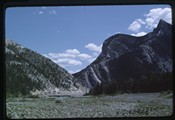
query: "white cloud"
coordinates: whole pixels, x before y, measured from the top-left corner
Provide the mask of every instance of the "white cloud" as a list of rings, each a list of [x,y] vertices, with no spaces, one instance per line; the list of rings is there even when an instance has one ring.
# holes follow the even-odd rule
[[[50,12],[49,10],[49,14],[54,15],[58,14],[57,13],[55,10],[51,10]]]
[[[76,49],[68,49],[63,52],[61,53],[52,53],[44,54],[42,55],[50,59],[57,64],[65,68],[67,67],[74,66],[78,66],[84,64],[86,62],[90,63],[91,62],[97,57],[92,57],[91,55],[84,53],[80,53],[80,51]]]
[[[60,58],[62,59],[53,60],[54,62],[62,66],[62,67],[71,66],[82,65],[82,62],[78,60],[67,58]]]
[[[80,53],[77,49],[67,49],[65,52],[61,53],[49,53],[48,55],[44,54],[45,55],[47,56],[45,57],[49,57],[51,59],[66,58],[73,58],[77,57]]]
[[[77,55],[81,53],[76,49],[67,49],[66,52],[68,54],[73,54]]]
[[[68,72],[71,74],[79,72],[81,70],[69,70]]]
[[[87,62],[90,63],[92,63],[95,59],[96,61],[96,57],[94,58],[88,59]]]
[[[145,24],[145,22],[141,19],[136,19],[136,21],[137,21],[141,24]]]
[[[44,54],[43,56],[47,57],[51,59],[55,59],[53,60],[60,58],[80,58],[82,60],[94,58],[92,56],[84,53],[80,53],[77,49],[67,49],[65,52],[61,53],[52,53]]]
[[[44,56],[49,58],[52,59],[65,58],[75,58],[77,56],[74,54],[60,53],[47,53],[49,54],[44,54]]]
[[[93,57],[87,54],[79,54],[78,57],[83,60],[90,59]]]
[[[137,36],[138,37],[146,35],[148,33],[141,31],[143,32],[141,32],[134,34],[130,34],[133,36]]]
[[[135,32],[139,32],[140,28],[141,30],[141,25],[146,23],[141,19],[137,19],[131,23],[128,28],[128,30]]]
[[[47,56],[52,59],[56,59],[59,58],[58,54],[56,53],[49,53]]]
[[[41,54],[45,57],[48,58],[50,57],[46,54]]]
[[[103,45],[98,46],[93,43],[90,43],[86,45],[85,48],[86,48],[93,51],[97,52],[101,52],[102,46]]]
[[[77,56],[74,54],[62,53],[58,53],[57,57],[60,58],[60,57],[63,58],[67,57],[68,58],[75,58]]]
[[[50,9],[50,10],[47,8],[43,6],[44,7],[39,7],[36,12],[37,14],[41,15],[42,14],[55,15],[57,14],[56,10]]]
[[[171,24],[172,22],[172,17],[171,19],[172,15],[171,15],[172,13],[171,8],[153,8],[155,9],[150,9],[148,13],[144,15],[145,19],[137,19],[130,24],[128,28],[128,30],[133,31],[131,32],[136,32],[130,35],[135,36],[142,36],[146,34],[144,31],[143,33],[143,31],[155,28],[156,27],[157,27],[158,22],[159,24],[160,19],[162,19]],[[144,28],[146,29],[141,29]]]
[[[143,15],[147,18],[145,20],[146,24],[146,28],[152,29],[153,28],[157,27],[157,23],[158,24],[160,19],[162,19],[171,24],[172,22],[172,18],[171,20],[172,14],[171,8],[153,8],[155,9],[151,9],[148,14]]]
[[[95,52],[91,54],[95,57],[96,57],[100,54],[99,53]]]
[[[43,11],[39,11],[38,14],[40,15],[44,13]]]
[[[139,22],[135,21],[134,22],[130,24],[128,30],[135,32],[138,32],[141,27],[141,24]]]

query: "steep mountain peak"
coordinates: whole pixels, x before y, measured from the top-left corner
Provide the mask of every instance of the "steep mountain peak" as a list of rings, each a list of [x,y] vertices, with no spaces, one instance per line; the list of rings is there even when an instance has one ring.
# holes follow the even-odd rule
[[[105,59],[107,58],[118,57],[126,52],[130,51],[134,46],[135,42],[137,41],[138,37],[130,36],[132,35],[120,34],[116,34],[112,36],[105,40],[102,47],[102,52],[97,59],[98,60],[105,57]],[[94,62],[96,62],[95,60]]]
[[[170,30],[171,28],[171,24],[170,24],[165,21],[161,19],[158,24],[157,27],[152,31],[156,33],[160,31],[161,29],[161,31],[165,31],[165,32]]]
[[[158,28],[160,26],[165,26],[170,25],[170,24],[162,19],[161,18],[158,24]]]
[[[151,32],[141,37],[136,37],[128,35],[122,34],[117,34],[110,37],[104,41],[101,54],[97,58],[97,59],[86,68],[81,71],[77,73],[73,74],[82,84],[82,85],[87,87],[91,89],[91,90],[95,87],[99,88],[98,85],[101,85],[102,89],[103,87],[105,92],[109,88],[111,88],[111,84],[115,89],[115,91],[119,90],[123,90],[128,91],[126,90],[145,91],[150,91],[146,88],[144,88],[144,84],[146,84],[154,91],[160,91],[158,90],[168,89],[169,85],[170,85],[171,79],[169,79],[171,75],[172,69],[172,36],[171,25],[163,20],[160,21],[156,28]],[[170,75],[167,82],[169,82],[165,88],[159,81],[161,79],[157,79],[157,82],[152,81],[149,83],[147,83],[147,79],[149,80],[151,76],[156,74],[157,78],[161,77],[161,73],[168,73],[169,71]],[[159,89],[155,89],[155,87],[147,84],[154,84],[153,83],[158,85]],[[145,82],[143,85],[140,81]],[[139,88],[136,87],[140,84]],[[102,91],[104,90],[99,90]]]
[[[122,43],[120,44],[125,44],[129,45],[134,43],[136,41],[134,40],[138,38],[135,37],[130,35],[124,34],[116,34],[112,36],[105,40],[104,44],[102,45],[105,47],[111,44],[113,44],[113,42]]]

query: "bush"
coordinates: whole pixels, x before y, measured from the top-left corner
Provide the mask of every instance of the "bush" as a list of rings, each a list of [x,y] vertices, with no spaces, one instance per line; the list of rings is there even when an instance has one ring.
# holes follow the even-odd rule
[[[62,103],[62,101],[58,99],[57,98],[55,102],[58,103]]]
[[[159,96],[159,97],[172,98],[173,96],[173,92],[169,90],[167,91],[162,91]]]
[[[28,97],[33,98],[39,98],[39,95],[31,95]]]
[[[15,97],[14,95],[10,93],[6,93],[6,98],[10,98]]]
[[[39,98],[39,95],[30,95],[32,94],[23,96],[23,98]]]

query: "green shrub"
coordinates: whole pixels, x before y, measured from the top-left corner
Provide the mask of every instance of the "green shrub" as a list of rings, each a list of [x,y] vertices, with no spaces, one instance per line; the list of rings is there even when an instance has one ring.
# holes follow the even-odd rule
[[[39,95],[32,95],[31,94],[23,96],[23,98],[39,98]]]
[[[62,101],[58,99],[57,100],[56,98],[55,103],[62,103]]]
[[[164,91],[160,92],[160,93],[159,97],[172,98],[173,96],[173,92],[169,90],[168,91]]]

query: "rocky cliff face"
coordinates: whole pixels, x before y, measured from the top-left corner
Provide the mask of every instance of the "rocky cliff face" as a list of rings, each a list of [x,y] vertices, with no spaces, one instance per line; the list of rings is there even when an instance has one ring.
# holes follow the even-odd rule
[[[5,53],[6,51],[6,88],[7,94],[16,95],[23,94],[21,95],[37,94],[41,94],[45,95],[50,94],[82,94],[82,91],[80,90],[81,86],[74,77],[61,67],[53,62],[49,59],[37,53],[18,44],[13,41],[9,40],[6,40]]]
[[[162,20],[161,19],[158,25],[153,31],[144,36],[140,37],[134,37],[129,35],[119,34],[112,36],[104,41],[101,54],[97,58],[96,60],[80,72],[73,74],[81,83],[82,85],[92,89],[102,86],[106,89],[108,89],[104,87],[109,87],[109,85],[114,85],[115,91],[123,89],[127,90],[131,90],[136,89],[135,91],[139,91],[143,88],[144,84],[154,84],[158,86],[159,90],[154,90],[157,91],[161,90],[164,90],[163,84],[165,81],[161,83],[161,78],[166,76],[167,81],[167,85],[165,89],[171,88],[170,84],[172,80],[171,81],[172,65],[173,64],[172,57],[172,36],[171,25]],[[148,80],[155,78],[154,83]]]

